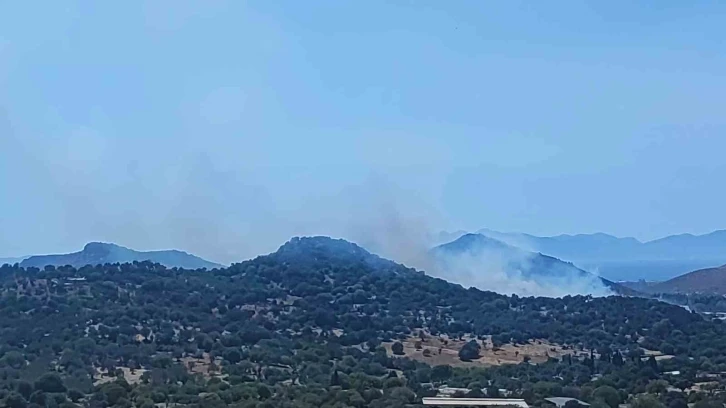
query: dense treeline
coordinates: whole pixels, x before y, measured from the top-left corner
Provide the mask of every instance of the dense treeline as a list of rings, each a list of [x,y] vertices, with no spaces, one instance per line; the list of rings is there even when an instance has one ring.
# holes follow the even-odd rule
[[[635,399],[636,404],[719,404],[720,395],[712,390],[689,395],[671,390],[691,387],[701,374],[726,371],[726,325],[675,306],[647,299],[619,297],[599,298],[577,296],[558,299],[509,297],[451,284],[374,256],[349,243],[322,238],[294,239],[275,253],[223,269],[189,271],[167,268],[146,262],[70,268],[24,269],[7,265],[0,268],[0,398],[9,408],[44,407],[151,407],[158,403],[216,407],[400,407],[418,403],[421,397],[435,393],[431,388],[442,384],[494,395],[505,389],[539,406],[546,396],[571,396],[614,408],[634,395],[648,392],[656,397]],[[423,331],[429,335],[491,337],[495,346],[541,339],[585,351],[586,357],[486,368],[437,367],[387,354],[382,345]],[[643,348],[676,356],[666,361],[643,358]],[[676,378],[662,372],[680,370]]]

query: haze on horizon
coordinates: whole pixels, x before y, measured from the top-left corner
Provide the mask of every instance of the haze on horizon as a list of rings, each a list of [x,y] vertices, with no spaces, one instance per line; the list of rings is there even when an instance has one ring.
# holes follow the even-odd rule
[[[104,3],[81,2],[43,3],[13,2],[0,5],[0,192],[0,256],[71,252],[91,241],[113,242],[139,250],[178,248],[217,262],[232,262],[273,250],[293,235],[330,235],[387,246],[414,245],[428,232],[489,229],[547,235],[601,232],[646,240],[679,233],[704,233],[726,228],[722,182],[726,177],[726,115],[725,3],[615,2],[568,3],[391,1],[309,3],[289,0],[273,2],[175,1]]]

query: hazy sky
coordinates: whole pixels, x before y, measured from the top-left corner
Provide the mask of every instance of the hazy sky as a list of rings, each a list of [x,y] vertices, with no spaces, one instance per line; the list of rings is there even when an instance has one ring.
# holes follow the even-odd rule
[[[412,225],[422,230],[487,228],[548,234],[600,231],[645,239],[681,232],[703,233],[726,227],[726,24],[726,5],[722,2],[642,1],[545,2],[489,1],[190,1],[146,2],[1,2],[0,10],[0,256],[71,251],[91,240],[112,241],[139,249],[178,247],[224,263],[274,249],[292,235],[320,233],[358,238]]]

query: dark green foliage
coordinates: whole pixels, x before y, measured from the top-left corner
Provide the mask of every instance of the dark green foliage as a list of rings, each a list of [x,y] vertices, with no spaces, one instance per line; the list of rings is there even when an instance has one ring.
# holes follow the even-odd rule
[[[330,385],[333,386],[340,386],[341,384],[340,376],[337,369],[336,368],[333,372],[333,373],[331,376]]]
[[[630,404],[632,408],[665,408],[662,402],[659,401],[657,397],[651,395],[645,394],[647,395],[642,395],[635,398],[633,400]]]
[[[40,391],[36,391],[31,394],[29,401],[31,404],[36,404],[40,406],[45,406],[47,398],[46,394],[44,392]]]
[[[564,408],[584,408],[580,403],[575,400],[570,400],[565,403]]]
[[[68,397],[71,401],[75,403],[79,401],[80,399],[84,397],[84,395],[81,391],[74,389],[69,389],[67,392]]]
[[[269,399],[272,395],[272,393],[268,387],[264,385],[259,385],[257,389],[257,392],[260,398],[264,400]]]
[[[396,355],[404,355],[404,348],[402,343],[397,341],[398,342],[394,342],[392,346],[392,352]]]
[[[116,405],[121,399],[125,399],[128,395],[128,391],[124,387],[117,382],[105,384],[100,387],[100,392],[105,396],[105,400],[111,405]]]
[[[481,345],[475,340],[471,340],[465,344],[460,350],[458,354],[459,358],[463,361],[469,361],[480,358]]]
[[[447,365],[437,365],[432,368],[431,373],[431,381],[441,382],[445,381],[452,376],[453,370],[451,366]]]
[[[27,402],[25,398],[21,394],[17,392],[10,392],[6,398],[5,396],[5,406],[9,408],[27,408]]]
[[[29,399],[33,391],[33,386],[29,382],[21,380],[16,385],[16,389],[19,394],[23,396],[26,400]]]
[[[592,397],[597,400],[600,400],[606,403],[609,407],[613,408],[617,408],[621,401],[620,393],[614,388],[610,386],[605,385],[597,388],[593,391]]]
[[[66,389],[60,376],[56,373],[46,373],[36,380],[34,384],[34,389],[38,391],[49,393],[64,393]]]

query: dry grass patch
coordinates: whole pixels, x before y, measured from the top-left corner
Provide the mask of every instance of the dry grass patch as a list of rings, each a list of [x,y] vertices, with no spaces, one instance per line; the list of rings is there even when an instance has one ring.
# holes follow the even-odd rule
[[[123,373],[123,378],[130,384],[137,384],[141,382],[141,376],[148,370],[142,369],[132,369],[128,367],[118,367]],[[94,385],[98,385],[115,381],[118,378],[108,374],[107,370],[103,369],[97,368],[94,377]]]
[[[188,356],[181,358],[181,360],[187,370],[193,374],[201,374],[208,378],[219,375],[221,371],[222,358],[217,358],[213,362],[209,353],[203,353],[202,358],[196,358]]]
[[[440,336],[427,336],[423,341],[417,336],[411,336],[405,340],[401,341],[405,357],[424,362],[430,365],[448,365],[456,367],[489,366],[508,364],[517,364],[523,362],[526,355],[532,363],[543,363],[550,357],[560,358],[566,354],[576,355],[575,351],[543,340],[534,340],[525,345],[506,344],[494,350],[490,337],[477,341],[483,345],[480,358],[469,362],[461,361],[458,355],[459,351],[471,338],[466,336],[462,340]],[[393,342],[388,342],[383,344],[389,355],[394,356],[392,349]]]

